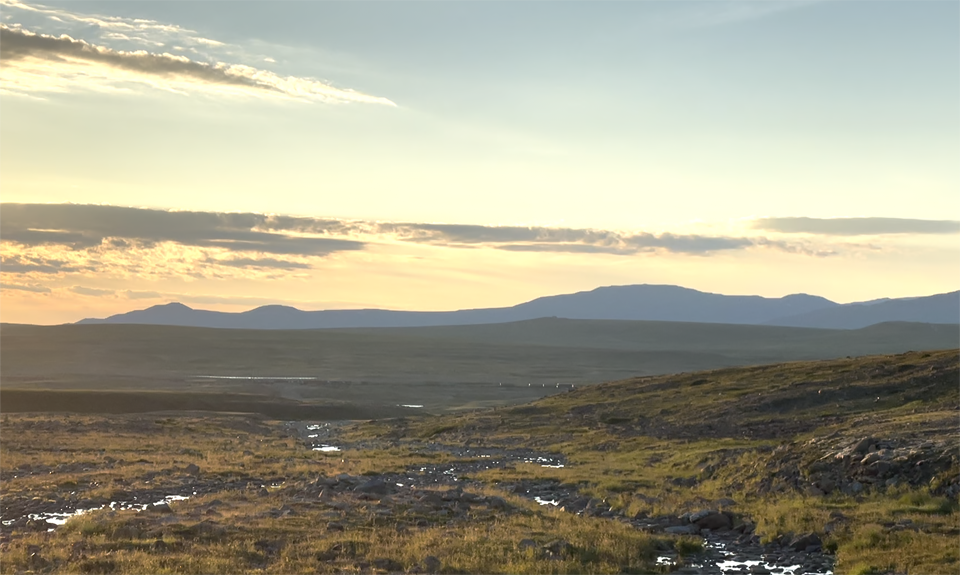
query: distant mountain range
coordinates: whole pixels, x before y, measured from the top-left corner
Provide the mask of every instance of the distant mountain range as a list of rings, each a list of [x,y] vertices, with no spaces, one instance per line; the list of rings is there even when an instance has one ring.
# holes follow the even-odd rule
[[[303,311],[288,306],[270,305],[239,313],[196,310],[179,303],[171,303],[99,319],[83,319],[79,324],[142,324],[244,329],[299,329],[438,326],[502,323],[549,317],[573,319],[653,320],[664,321],[763,325],[843,329],[856,329],[883,322],[899,321],[949,324],[960,323],[960,291],[924,297],[876,300],[862,303],[839,304],[818,296],[795,294],[777,298],[712,294],[677,286],[644,284],[638,285],[602,287],[591,291],[544,297],[510,307],[437,312],[392,311],[378,309]]]

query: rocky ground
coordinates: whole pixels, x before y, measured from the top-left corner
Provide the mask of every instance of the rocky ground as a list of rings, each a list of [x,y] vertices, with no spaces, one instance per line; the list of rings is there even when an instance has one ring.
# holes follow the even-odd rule
[[[941,353],[766,367],[617,382],[557,396],[532,405],[438,417],[403,418],[362,423],[278,422],[243,416],[110,417],[25,415],[3,420],[0,567],[5,572],[156,572],[191,565],[185,572],[451,572],[475,570],[505,572],[641,572],[789,574],[955,572],[959,488],[957,354]],[[203,563],[195,558],[215,550],[223,555],[223,563]],[[493,563],[480,563],[487,553],[497,556]]]
[[[232,505],[216,498],[218,493],[248,493],[249,497],[283,501],[282,505],[263,510],[264,517],[281,518],[323,508],[326,521],[320,528],[328,532],[345,532],[378,517],[395,528],[412,529],[445,523],[450,524],[484,517],[529,513],[525,509],[510,502],[508,494],[577,515],[605,519],[630,525],[639,530],[666,536],[683,535],[703,537],[704,550],[684,563],[673,549],[663,548],[659,560],[662,570],[689,573],[829,573],[834,562],[816,534],[763,544],[753,533],[754,523],[736,511],[737,503],[730,499],[717,500],[713,507],[680,516],[626,516],[602,500],[581,494],[579,486],[550,480],[501,481],[492,487],[469,477],[490,469],[509,470],[519,464],[533,464],[559,469],[568,464],[562,456],[523,448],[468,448],[425,441],[417,448],[423,452],[442,453],[455,459],[447,462],[415,465],[400,473],[319,475],[311,481],[281,476],[254,476],[223,478],[206,472],[196,463],[149,471],[133,480],[117,481],[108,494],[88,498],[80,491],[48,498],[4,495],[2,507],[3,541],[9,541],[11,532],[44,532],[57,528],[69,515],[97,509],[141,509],[137,520],[124,523],[125,535],[132,539],[156,539],[162,546],[164,536],[187,529],[203,537],[222,536],[230,528],[219,520]],[[299,437],[308,448],[337,446],[355,456],[364,448],[373,449],[375,441],[356,446],[340,441],[338,424],[290,422],[285,429]],[[14,470],[6,479],[90,472],[96,467],[92,462],[54,465],[24,465]],[[548,558],[574,553],[570,542],[545,536],[537,540],[526,538],[516,541],[518,548]],[[330,549],[328,561],[348,563],[350,567],[396,571],[394,564],[366,565],[350,560],[350,550]],[[178,516],[170,505],[190,498],[205,502]],[[414,571],[435,571],[443,568],[438,558],[427,556]],[[107,459],[98,463],[99,471],[108,471],[127,462]],[[184,521],[191,519],[196,523],[184,528]],[[279,544],[265,540],[263,547]],[[142,487],[153,482],[157,487]]]
[[[523,480],[514,482],[498,482],[496,488],[577,515],[602,518],[629,524],[640,530],[652,533],[703,537],[705,551],[689,564],[677,569],[677,573],[825,574],[832,573],[834,560],[823,548],[819,534],[810,533],[766,543],[753,533],[756,523],[736,512],[737,502],[728,498],[716,500],[713,507],[677,516],[649,516],[642,514],[630,517],[612,508],[606,501],[582,495],[578,485],[551,480]],[[562,455],[520,448],[510,449],[487,447],[469,448],[432,442],[415,445],[417,450],[448,453],[460,460],[408,469],[405,473],[384,475],[358,484],[359,479],[346,477],[322,481],[336,493],[338,488],[369,493],[373,488],[382,494],[381,503],[411,502],[411,495],[421,512],[455,515],[471,504],[492,505],[493,509],[509,512],[509,506],[499,497],[475,498],[468,490],[483,487],[474,481],[461,479],[489,469],[510,469],[518,463],[534,463],[545,467],[560,468],[570,465]],[[338,425],[327,423],[310,426],[294,425],[311,447],[334,444],[353,450],[376,447],[376,441],[347,445],[337,437]],[[671,571],[677,568],[677,554],[667,551],[660,556],[660,565]],[[439,497],[432,495],[418,495],[417,489],[439,485],[448,489]],[[552,542],[540,548],[545,554],[563,543]],[[535,546],[536,542],[525,540],[517,544]],[[339,481],[346,481],[348,486],[342,487]]]

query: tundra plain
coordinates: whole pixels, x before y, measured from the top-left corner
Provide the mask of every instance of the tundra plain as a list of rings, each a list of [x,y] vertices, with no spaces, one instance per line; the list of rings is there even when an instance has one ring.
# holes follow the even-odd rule
[[[0,438],[0,570],[5,573],[235,573],[244,572],[467,573],[955,573],[960,565],[956,542],[960,534],[958,435],[960,367],[955,325],[889,324],[848,331],[669,324],[652,330],[648,322],[578,322],[548,320],[495,326],[408,329],[261,333],[138,326],[3,326]],[[263,377],[268,379],[211,379],[198,376]],[[354,381],[342,377],[349,369],[365,374]],[[948,351],[906,351],[938,346]]]
[[[635,377],[739,366],[956,347],[959,327],[947,324],[887,323],[856,330],[839,330],[699,323],[547,319],[500,324],[407,328],[303,330],[241,330],[139,325],[90,325],[34,326],[4,324],[0,330],[0,391],[5,411],[63,410],[114,413],[186,409],[257,412],[280,418],[356,419],[408,415],[416,408],[431,413],[523,403],[577,386]]]

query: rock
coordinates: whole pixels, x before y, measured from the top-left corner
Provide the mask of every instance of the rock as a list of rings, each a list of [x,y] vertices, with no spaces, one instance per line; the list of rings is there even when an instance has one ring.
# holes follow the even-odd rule
[[[173,511],[170,507],[168,503],[164,501],[151,506],[148,509],[158,513],[173,513]]]
[[[695,525],[701,529],[707,529],[714,531],[729,530],[733,525],[732,518],[727,514],[713,511],[706,515],[704,515],[695,520],[691,517]]]
[[[871,447],[875,443],[875,439],[871,437],[865,437],[860,440],[853,448],[853,452],[865,454],[869,452]]]
[[[835,489],[836,485],[834,481],[828,478],[824,478],[815,483],[815,486],[823,492],[823,493],[828,494],[832,492]]]
[[[680,525],[665,527],[664,532],[672,534],[683,535],[693,535],[698,534],[700,529],[697,525],[693,524],[687,525]]]
[[[763,575],[771,573],[766,567],[761,564],[757,564],[755,565],[751,565],[748,569],[749,573],[756,575]]]
[[[555,557],[562,557],[570,554],[573,550],[573,545],[566,541],[561,539],[558,539],[543,546],[543,550]]]
[[[185,471],[188,475],[192,475],[194,476],[199,475],[201,470],[199,466],[193,463],[186,466]]]
[[[521,540],[518,544],[518,548],[522,553],[527,549],[537,549],[537,543],[531,539],[527,538]]]
[[[262,497],[264,496],[268,496],[269,492],[265,487],[261,487],[257,492],[257,495]]]
[[[50,525],[46,521],[34,519],[30,519],[24,523],[24,529],[32,531],[46,531]]]
[[[434,492],[428,492],[419,498],[418,502],[425,506],[436,508],[442,507],[444,503],[442,497],[438,493]]]
[[[487,504],[491,509],[502,510],[507,510],[512,509],[510,505],[507,501],[500,497],[496,496],[492,496],[487,498]]]
[[[868,473],[874,474],[881,477],[885,475],[890,471],[892,467],[890,463],[884,460],[879,460],[881,461],[877,461],[871,465],[867,468]]]
[[[378,569],[385,570],[391,572],[403,572],[403,565],[393,559],[387,558],[377,558],[372,561],[372,565]]]
[[[460,501],[462,496],[462,489],[451,489],[446,491],[441,494],[441,499],[445,501]]]
[[[823,496],[825,493],[815,486],[816,485],[811,484],[806,487],[804,491],[805,494],[811,496]]]
[[[730,507],[737,505],[736,501],[730,498],[722,498],[713,503],[719,508]]]
[[[818,548],[822,547],[822,542],[819,536],[815,533],[808,533],[810,534],[803,535],[790,542],[788,546],[795,551],[807,551],[809,548],[814,547]]]
[[[718,513],[717,510],[708,509],[706,510],[701,510],[691,514],[686,518],[692,523],[695,523],[701,519],[710,515]],[[681,520],[683,520],[684,516],[681,516]]]
[[[468,503],[477,503],[481,501],[482,497],[476,493],[468,492],[463,492],[461,495],[461,501]]]
[[[391,486],[383,480],[378,478],[374,478],[357,486],[354,490],[358,492],[379,495],[387,495],[391,490]]]
[[[869,453],[861,459],[860,464],[866,466],[878,461],[884,460],[883,451],[876,451]]]
[[[440,560],[433,555],[425,557],[422,563],[423,563],[424,571],[431,574],[434,573],[438,573],[441,569],[442,565]]]
[[[336,522],[329,522],[326,527],[327,531],[336,531],[340,532],[344,531],[344,525],[340,523]]]

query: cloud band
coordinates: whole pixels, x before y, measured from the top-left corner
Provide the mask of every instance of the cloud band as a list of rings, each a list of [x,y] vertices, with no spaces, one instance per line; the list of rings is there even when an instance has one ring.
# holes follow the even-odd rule
[[[828,219],[801,217],[783,217],[779,218],[763,218],[753,221],[753,227],[757,229],[787,233],[798,233],[845,236],[899,234],[951,234],[960,233],[960,221],[950,220],[931,220],[872,217],[838,218]]]
[[[33,32],[0,24],[0,58],[4,65],[3,75],[7,87],[28,92],[43,91],[45,84],[35,71],[21,70],[20,62],[41,61],[49,65],[41,71],[48,73],[69,75],[79,66],[91,66],[102,71],[123,72],[121,76],[114,78],[104,72],[99,75],[102,80],[133,80],[152,84],[168,82],[173,87],[228,88],[254,95],[269,95],[316,101],[368,103],[395,106],[391,100],[346,89],[337,88],[313,79],[278,75],[272,72],[240,64],[209,63],[192,60],[184,56],[165,53],[152,53],[144,50],[130,51],[115,50],[63,35],[57,37]]]

